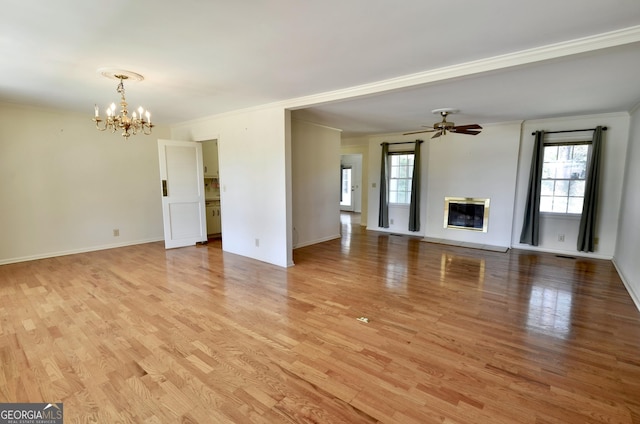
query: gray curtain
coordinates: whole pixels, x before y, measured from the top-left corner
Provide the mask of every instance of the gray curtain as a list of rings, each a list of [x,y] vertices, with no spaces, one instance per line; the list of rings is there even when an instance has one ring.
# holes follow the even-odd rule
[[[594,132],[588,169],[586,178],[584,200],[578,235],[577,250],[587,252],[594,252],[594,242],[597,212],[599,189],[600,170],[602,143],[602,126],[597,126]]]
[[[420,148],[422,141],[420,140],[416,140],[415,145],[411,192],[408,230],[416,232],[420,230],[420,168],[421,160],[420,162],[421,155]]]
[[[379,216],[378,226],[384,228],[389,228],[388,194],[388,161],[389,143],[382,143],[381,167],[380,176],[380,187]]]
[[[520,243],[537,246],[539,241],[539,227],[541,183],[544,154],[544,131],[535,131],[534,150],[531,165],[529,184],[523,225],[520,238]]]

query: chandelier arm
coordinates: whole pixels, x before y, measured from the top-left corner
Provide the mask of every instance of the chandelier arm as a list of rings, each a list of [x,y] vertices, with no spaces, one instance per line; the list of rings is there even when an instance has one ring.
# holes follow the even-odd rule
[[[93,120],[95,123],[96,129],[100,131],[105,131],[108,127],[106,121],[102,129],[100,126],[100,122],[102,122],[102,119],[98,118],[94,118]]]

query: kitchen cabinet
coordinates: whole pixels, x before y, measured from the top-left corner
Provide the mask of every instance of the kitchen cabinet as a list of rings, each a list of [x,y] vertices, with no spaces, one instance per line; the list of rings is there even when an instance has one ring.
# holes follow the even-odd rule
[[[212,178],[218,178],[218,151],[217,140],[211,140],[209,141],[202,142],[202,147],[204,176]]]
[[[206,201],[206,214],[207,234],[212,235],[221,234],[221,210],[219,201]]]

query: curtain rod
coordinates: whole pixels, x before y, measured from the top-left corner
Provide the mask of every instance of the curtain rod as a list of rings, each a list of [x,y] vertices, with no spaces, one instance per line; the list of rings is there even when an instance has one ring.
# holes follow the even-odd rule
[[[416,141],[400,142],[392,142],[394,143],[388,142],[382,143],[380,144],[381,146],[386,143],[387,144],[391,145],[400,144],[413,144],[417,142],[422,143],[425,141],[421,140],[414,140]]]
[[[555,131],[551,131],[545,132],[545,134],[564,133],[576,132],[591,131],[595,131],[596,128],[592,128],[588,129],[583,129],[569,130]],[[601,130],[606,131],[607,129],[607,127],[605,126],[601,128],[603,129]],[[531,135],[535,135],[535,131],[534,133],[533,131]]]

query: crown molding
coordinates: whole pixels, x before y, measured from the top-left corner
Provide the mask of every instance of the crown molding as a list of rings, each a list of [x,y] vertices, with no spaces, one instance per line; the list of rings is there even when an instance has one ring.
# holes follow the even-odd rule
[[[520,51],[421,72],[337,90],[291,99],[278,103],[287,108],[296,109],[351,98],[360,97],[442,81],[496,70],[515,67],[574,55],[634,43],[640,42],[640,25],[605,33]]]
[[[221,113],[210,116],[173,124],[170,128],[176,128],[193,125],[215,119],[267,109],[278,108],[294,110],[324,104],[330,102],[374,95],[386,92],[434,83],[441,81],[540,62],[634,43],[640,43],[640,25],[581,38],[487,58],[434,69],[332,91],[325,92]]]

